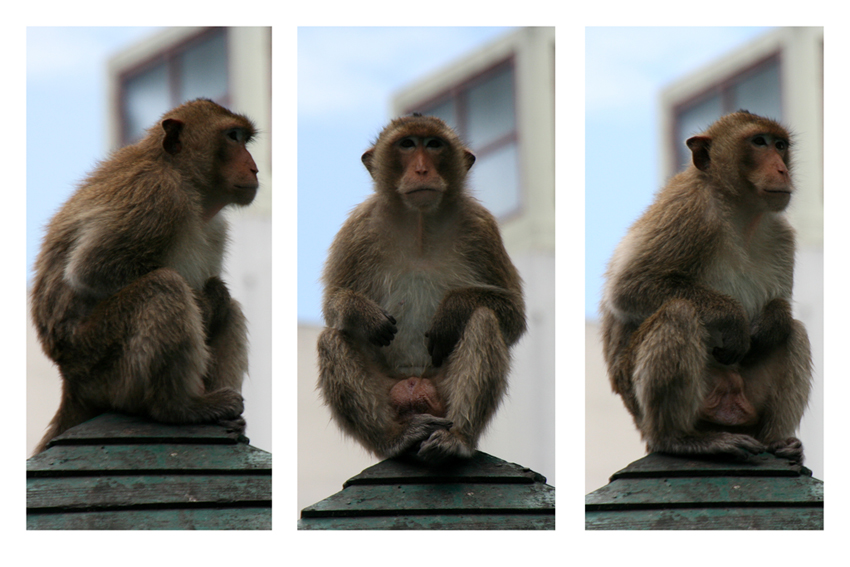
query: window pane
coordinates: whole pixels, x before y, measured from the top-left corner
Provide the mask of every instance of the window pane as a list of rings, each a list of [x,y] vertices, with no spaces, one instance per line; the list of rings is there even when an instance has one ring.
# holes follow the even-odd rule
[[[515,130],[514,93],[513,86],[513,70],[509,68],[480,84],[468,90],[468,103],[469,107],[467,141],[473,148],[480,148],[502,137],[511,133]]]
[[[518,159],[518,155],[516,143],[511,143],[478,158],[471,171],[472,175],[471,184],[472,194],[498,218],[503,217],[517,210],[520,205]]]
[[[226,48],[226,39],[224,33],[218,33],[206,41],[187,50],[181,57],[181,101],[204,97],[220,101],[227,93],[228,82]]]
[[[691,155],[684,142],[690,137],[703,131],[723,114],[722,102],[719,95],[715,95],[696,105],[682,111],[677,118],[677,123],[675,144],[678,166],[675,171],[680,171],[691,159]]]
[[[754,75],[748,77],[732,88],[733,98],[735,102],[735,110],[742,109],[777,120],[781,119],[780,79],[778,62],[769,65]]]
[[[422,111],[423,114],[437,117],[443,120],[453,129],[459,134],[456,116],[455,107],[453,100],[448,100],[431,108],[426,109]]]
[[[166,67],[164,63],[127,80],[125,84],[125,114],[124,119],[126,127],[124,134],[125,142],[129,143],[142,137],[146,128],[154,124],[159,117],[170,108],[170,101]]]

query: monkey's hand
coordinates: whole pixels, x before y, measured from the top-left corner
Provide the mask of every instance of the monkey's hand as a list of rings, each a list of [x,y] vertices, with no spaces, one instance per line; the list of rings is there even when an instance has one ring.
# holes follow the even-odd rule
[[[753,320],[750,327],[750,348],[743,362],[748,363],[756,360],[786,342],[790,336],[793,323],[790,305],[786,299],[776,298],[769,302],[764,308]]]
[[[397,331],[396,320],[385,310],[376,304],[374,304],[377,311],[368,314],[368,317],[364,317],[364,326],[367,340],[373,344],[380,346],[388,346],[392,341]]]
[[[728,365],[740,362],[750,347],[750,336],[749,327],[745,313],[740,305],[736,304],[730,308],[716,312],[712,318],[705,323],[712,337],[719,338],[720,346],[715,346],[712,351],[714,358],[722,364]]]
[[[436,313],[430,329],[426,334],[428,351],[434,367],[439,367],[452,352],[459,341],[462,333],[474,309],[459,297],[449,294],[441,304]]]
[[[226,286],[220,278],[213,276],[207,280],[201,293],[198,302],[201,309],[205,332],[207,337],[215,335],[225,321],[229,312],[230,308],[231,297]]]
[[[789,459],[793,464],[802,464],[804,459],[802,443],[797,437],[790,437],[780,441],[772,443],[768,446],[768,451],[774,454],[778,457]]]
[[[475,449],[459,435],[451,430],[436,430],[428,439],[422,443],[419,451],[416,456],[432,465],[436,465],[455,458],[470,458],[474,453]]]

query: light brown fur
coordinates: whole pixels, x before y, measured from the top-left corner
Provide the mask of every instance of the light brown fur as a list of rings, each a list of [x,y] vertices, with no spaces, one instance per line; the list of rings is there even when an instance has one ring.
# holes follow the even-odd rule
[[[332,244],[323,277],[325,288],[323,311],[327,326],[318,340],[321,392],[339,426],[378,456],[391,457],[410,452],[431,464],[455,457],[471,457],[480,436],[505,394],[510,348],[526,329],[521,281],[504,248],[495,219],[465,189],[466,173],[475,160],[452,130],[437,118],[416,116],[396,119],[383,130],[374,147],[363,154],[363,161],[375,181],[375,193],[353,211]]]
[[[36,275],[32,292],[32,316],[44,351],[58,366],[63,379],[62,403],[35,453],[45,449],[49,441],[69,428],[108,410],[139,414],[167,423],[222,422],[243,431],[241,384],[247,368],[246,322],[239,306],[219,277],[226,240],[226,222],[218,212],[228,204],[249,205],[257,190],[256,166],[245,146],[255,132],[251,121],[202,98],[167,112],[140,142],[117,151],[94,171],[52,219],[35,266]]]
[[[793,190],[788,132],[778,123],[743,111],[720,118],[703,134],[687,140],[693,154],[693,165],[672,179],[621,242],[610,261],[602,305],[604,353],[613,390],[621,395],[650,450],[684,454],[733,454],[738,456],[769,450],[796,461],[803,461],[802,445],[793,435],[807,404],[811,378],[810,347],[804,327],[790,315],[794,259],[794,234],[783,213]]]

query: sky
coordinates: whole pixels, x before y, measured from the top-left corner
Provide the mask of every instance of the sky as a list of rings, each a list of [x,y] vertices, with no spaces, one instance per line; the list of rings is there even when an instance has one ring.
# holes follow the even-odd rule
[[[332,240],[352,208],[365,199],[372,191],[371,178],[359,159],[391,117],[391,100],[395,92],[510,31],[510,28],[465,27],[443,28],[323,28],[301,27],[298,32],[298,320],[305,323],[321,324],[321,268]]]
[[[121,27],[29,27],[27,31],[26,72],[27,143],[26,240],[27,282],[31,281],[33,262],[43,237],[45,225],[80,182],[108,152],[106,121],[107,114],[106,65],[110,57],[127,46],[154,33],[157,28]]]
[[[605,267],[616,246],[630,226],[650,203],[654,194],[665,183],[660,171],[658,126],[660,93],[669,84],[767,32],[771,28],[733,27],[677,28],[636,27],[632,28],[590,27],[586,29],[585,180],[585,317],[597,320]]]
[[[395,91],[511,31],[503,27],[404,28],[302,27],[297,30],[298,93],[298,321],[320,324],[321,269],[329,244],[350,210],[371,192],[371,181],[359,158],[391,116],[390,102]],[[586,191],[585,316],[595,319],[605,264],[627,228],[647,205],[662,182],[658,173],[657,97],[665,85],[765,32],[766,28],[726,27],[700,28],[612,28],[590,27],[586,29]],[[30,27],[27,33],[27,274],[28,282],[45,224],[80,181],[106,154],[106,60],[118,50],[154,32],[156,28],[48,28]],[[67,131],[75,132],[75,143],[68,145]]]

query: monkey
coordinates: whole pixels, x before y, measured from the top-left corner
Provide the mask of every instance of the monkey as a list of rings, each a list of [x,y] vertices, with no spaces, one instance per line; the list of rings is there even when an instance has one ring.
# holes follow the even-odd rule
[[[447,124],[438,118],[416,113],[391,120],[361,159],[373,181],[373,194],[353,210],[331,244],[323,272],[323,314],[326,324],[318,339],[319,389],[337,425],[375,455],[385,458],[406,456],[430,466],[473,456],[480,436],[506,393],[511,349],[526,329],[522,282],[503,245],[496,220],[467,190],[465,179],[476,158]]]
[[[783,214],[795,189],[792,182],[791,136],[778,122],[742,110],[720,118],[705,131],[685,142],[692,153],[692,164],[671,179],[617,247],[609,263],[601,305],[604,354],[613,391],[621,396],[647,446],[647,451],[744,459],[750,455],[767,451],[802,464],[803,445],[794,435],[808,402],[811,380],[810,344],[805,328],[791,313],[795,243],[794,231]]]
[[[246,145],[256,136],[256,128],[247,117],[233,113],[208,99],[194,99],[164,114],[139,142],[116,151],[90,174],[50,221],[36,263],[32,292],[32,317],[43,351],[58,367],[63,382],[60,406],[34,454],[42,452],[53,438],[72,427],[110,410],[148,417],[157,422],[179,424],[218,422],[241,434],[245,428],[241,384],[247,369],[247,326],[241,308],[220,277],[227,236],[227,222],[219,212],[228,205],[245,206],[252,202],[258,189],[258,169]]]

